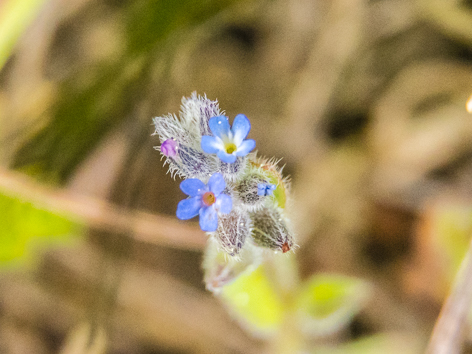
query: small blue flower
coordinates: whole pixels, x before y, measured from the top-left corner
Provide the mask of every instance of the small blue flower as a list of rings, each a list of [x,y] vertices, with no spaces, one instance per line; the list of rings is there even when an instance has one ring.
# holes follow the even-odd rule
[[[257,186],[258,189],[257,194],[260,196],[268,196],[273,194],[273,192],[276,188],[277,187],[273,184],[259,183]]]
[[[229,213],[232,209],[232,201],[230,196],[222,193],[226,186],[223,176],[219,173],[214,173],[210,178],[207,186],[200,179],[187,179],[181,182],[180,187],[182,191],[191,197],[179,202],[176,214],[179,219],[184,220],[188,220],[200,214],[199,222],[200,227],[203,231],[212,232],[217,230],[218,224],[218,212],[225,214]]]
[[[201,147],[204,152],[211,154],[216,154],[224,163],[234,163],[237,157],[245,156],[255,148],[255,141],[252,139],[245,140],[251,128],[250,122],[246,116],[242,114],[238,114],[234,120],[232,128],[231,128],[227,117],[223,116],[210,117],[209,124],[210,129],[214,136],[203,136],[201,142]]]

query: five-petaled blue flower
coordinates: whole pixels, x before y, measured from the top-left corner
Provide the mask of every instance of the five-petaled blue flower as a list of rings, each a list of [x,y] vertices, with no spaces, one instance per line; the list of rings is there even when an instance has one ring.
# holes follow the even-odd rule
[[[201,147],[204,152],[217,155],[224,163],[234,163],[238,156],[245,156],[255,148],[255,140],[251,139],[245,140],[251,128],[250,122],[246,116],[242,114],[238,114],[234,120],[232,128],[231,128],[227,117],[223,116],[217,116],[209,119],[209,127],[214,136],[203,136],[201,142]]]
[[[257,185],[258,190],[257,193],[260,196],[267,196],[272,195],[274,190],[276,189],[276,185],[272,184],[261,183]]]
[[[219,173],[214,173],[210,178],[206,186],[200,179],[187,179],[181,182],[180,187],[182,191],[191,197],[179,202],[176,214],[179,219],[184,220],[190,219],[200,214],[199,222],[200,227],[203,231],[212,232],[217,230],[218,224],[218,212],[225,214],[229,213],[232,208],[232,201],[230,196],[222,193],[226,186],[223,176]]]

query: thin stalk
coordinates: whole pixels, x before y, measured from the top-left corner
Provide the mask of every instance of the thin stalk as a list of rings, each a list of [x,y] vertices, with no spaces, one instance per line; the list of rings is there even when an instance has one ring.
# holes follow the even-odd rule
[[[426,351],[427,354],[460,354],[463,345],[465,336],[465,330],[467,327],[467,321],[472,301],[472,240],[468,250],[461,264],[461,266],[456,276],[455,283],[441,311],[435,326]]]
[[[48,188],[29,177],[20,173],[0,168],[0,193],[29,201],[37,206],[66,216],[72,220],[103,231],[127,234],[136,241],[145,243],[154,244],[180,249],[193,250],[203,250],[206,240],[205,234],[194,225],[184,225],[174,218],[133,209],[119,207],[104,200],[75,194],[63,189]]]

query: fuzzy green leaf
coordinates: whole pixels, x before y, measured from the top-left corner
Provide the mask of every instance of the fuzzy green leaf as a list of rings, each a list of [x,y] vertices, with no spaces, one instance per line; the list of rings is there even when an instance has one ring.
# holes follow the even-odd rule
[[[27,264],[34,260],[35,254],[40,246],[43,247],[62,242],[71,240],[71,235],[79,234],[80,228],[78,225],[64,217],[42,209],[24,200],[0,194],[0,213],[1,217],[0,246],[0,267],[10,266],[18,264]]]
[[[369,294],[369,287],[366,282],[356,278],[341,275],[329,274],[318,274],[309,279],[302,287],[295,301],[296,312],[304,332],[311,335],[324,335],[335,331],[347,324],[361,309]]]
[[[275,333],[281,325],[285,310],[285,305],[271,284],[262,265],[254,271],[245,273],[241,275],[233,282],[225,286],[222,291],[221,296],[222,300],[228,308],[231,314],[251,331],[262,335]]]

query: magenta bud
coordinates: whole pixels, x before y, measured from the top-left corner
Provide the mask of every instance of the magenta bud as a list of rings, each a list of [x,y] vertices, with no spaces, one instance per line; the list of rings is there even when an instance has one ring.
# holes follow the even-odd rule
[[[171,139],[166,139],[162,144],[160,148],[160,150],[165,156],[170,157],[175,157],[177,154],[177,148],[178,144],[175,140]]]

